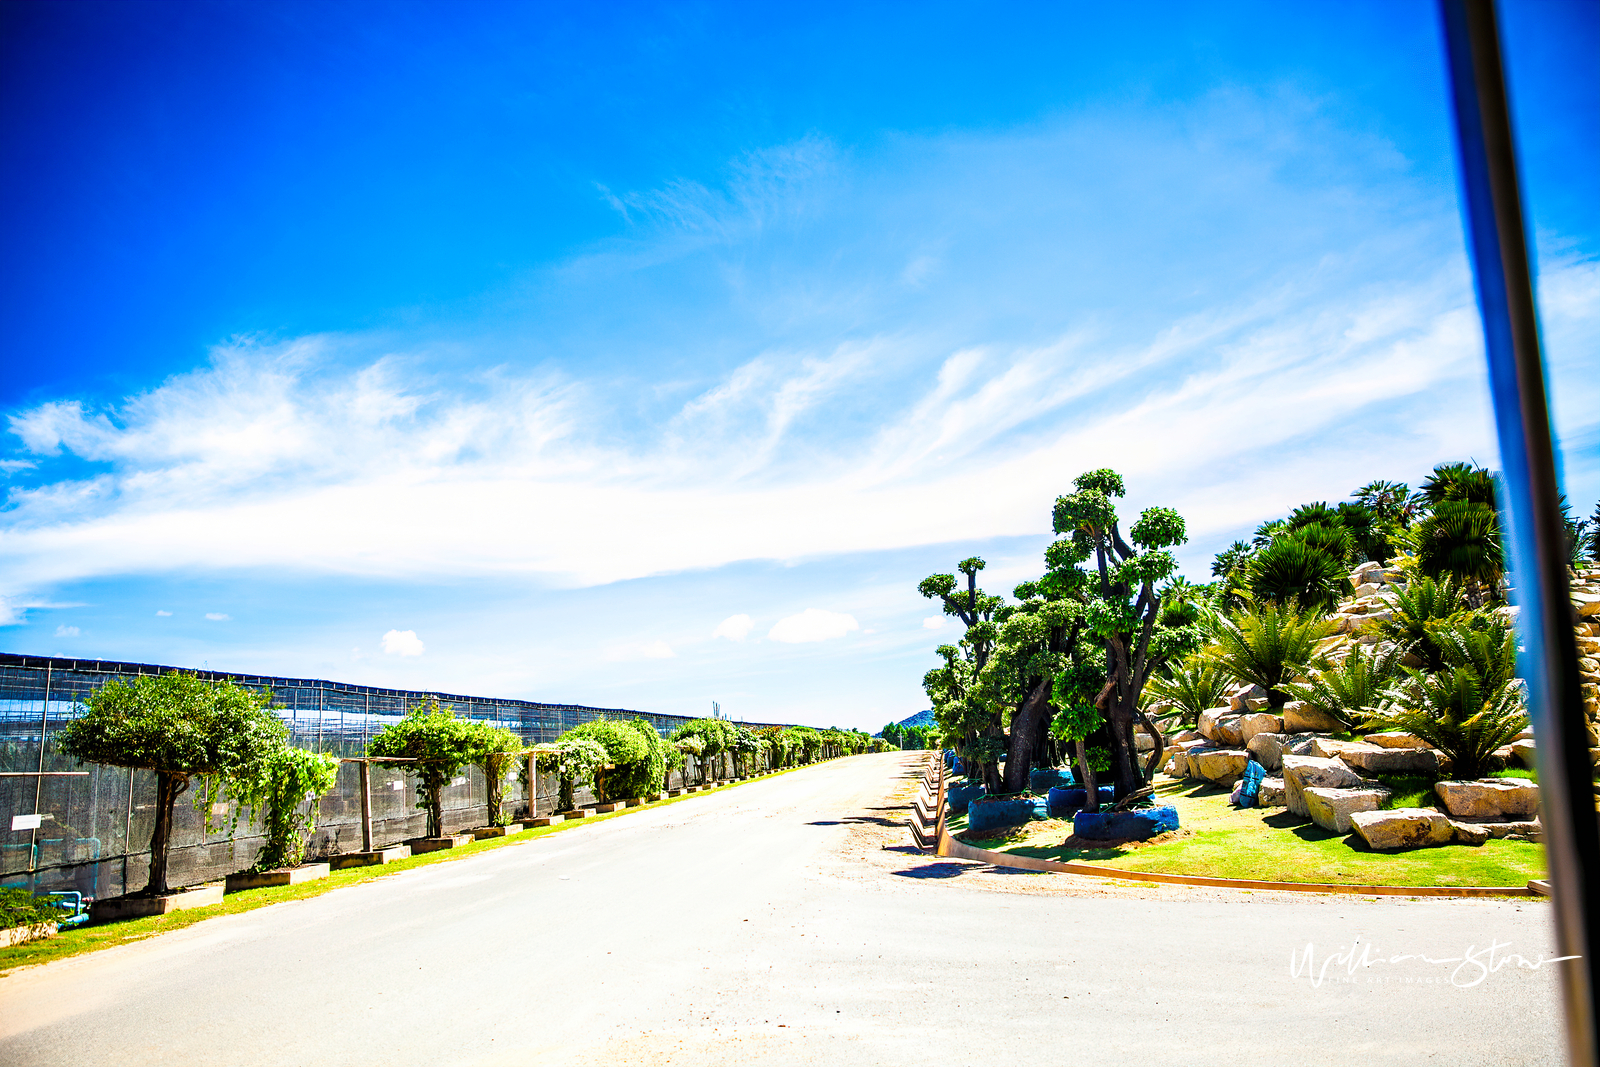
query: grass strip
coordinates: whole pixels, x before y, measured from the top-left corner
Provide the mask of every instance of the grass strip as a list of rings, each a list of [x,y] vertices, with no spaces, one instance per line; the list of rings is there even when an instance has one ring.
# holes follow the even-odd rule
[[[964,833],[966,817],[949,820],[948,829],[970,844],[988,850],[1068,862],[1085,862],[1139,872],[1305,883],[1360,884],[1405,886],[1523,886],[1531,879],[1546,877],[1545,853],[1541,843],[1492,839],[1481,846],[1445,845],[1393,853],[1372,852],[1357,835],[1340,835],[1323,829],[1283,808],[1230,808],[1227,790],[1208,784],[1158,779],[1157,794],[1161,802],[1177,806],[1182,828],[1165,840],[1109,847],[1065,848],[1061,844],[1072,831],[1071,820],[1035,821],[983,840]]]
[[[731,789],[821,764],[811,764],[781,770],[702,792],[687,793],[634,807],[527,830],[512,836],[479,840],[465,846],[428,853],[387,864],[334,871],[326,878],[294,885],[247,890],[227,894],[219,905],[108,923],[65,929],[53,938],[36,940],[0,949],[0,978],[18,968],[36,965],[141,940],[185,928],[215,917],[237,914],[291,901],[307,899],[347,886],[402,874],[420,867],[464,859],[496,849],[517,845],[573,828],[718,794]]]

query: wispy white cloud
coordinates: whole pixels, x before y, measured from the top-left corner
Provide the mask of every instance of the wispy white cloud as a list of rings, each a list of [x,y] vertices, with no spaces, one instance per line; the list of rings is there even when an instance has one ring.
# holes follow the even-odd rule
[[[735,641],[743,641],[753,628],[754,624],[749,614],[738,614],[724,619],[715,629],[712,634],[713,638],[725,638]]]
[[[414,630],[399,631],[391,629],[382,636],[381,641],[384,652],[391,655],[408,656],[421,656],[426,648]]]
[[[158,617],[170,617],[173,612],[158,609],[154,614]]]
[[[809,608],[799,613],[782,619],[772,627],[768,635],[770,639],[780,642],[793,644],[818,642],[842,637],[861,628],[852,615],[813,608]]]
[[[210,621],[231,621],[231,616],[225,613],[206,613],[204,617]]]
[[[80,629],[76,626],[62,624],[57,626],[55,633],[55,637],[76,637],[80,636]]]

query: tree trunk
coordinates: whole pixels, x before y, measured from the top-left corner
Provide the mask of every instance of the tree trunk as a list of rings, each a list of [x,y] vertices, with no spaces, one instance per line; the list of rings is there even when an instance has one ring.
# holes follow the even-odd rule
[[[169,892],[167,877],[173,813],[177,798],[188,789],[188,779],[173,774],[157,771],[157,796],[155,822],[150,843],[151,856],[148,882],[142,893],[147,896],[157,896]]]
[[[503,789],[503,771],[486,763],[483,769],[485,774],[486,786],[487,826],[500,826]]]
[[[1153,741],[1153,750],[1151,758],[1146,762],[1143,771],[1143,779],[1146,784],[1152,781],[1156,769],[1160,766],[1164,749],[1164,743],[1161,733],[1143,710],[1138,708],[1137,712],[1138,720],[1151,736]]]
[[[1050,689],[1049,680],[1034,683],[1021,706],[1013,716],[1007,751],[1007,760],[1002,791],[1009,794],[1020,793],[1026,790],[1035,752],[1041,737],[1048,727],[1050,707],[1049,701]]]
[[[1096,776],[1089,759],[1087,742],[1082,739],[1074,743],[1081,776],[1086,793],[1083,810],[1093,813],[1098,812],[1098,788]]]
[[[427,822],[426,837],[442,837],[442,798],[443,778],[430,775],[424,779],[424,787],[427,792]]]

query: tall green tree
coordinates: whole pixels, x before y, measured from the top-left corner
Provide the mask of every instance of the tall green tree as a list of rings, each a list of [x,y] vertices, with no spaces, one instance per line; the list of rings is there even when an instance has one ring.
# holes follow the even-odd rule
[[[168,875],[174,805],[195,778],[208,779],[207,797],[227,789],[247,790],[247,784],[263,776],[265,763],[287,745],[287,728],[269,707],[270,690],[252,691],[228,681],[211,682],[190,673],[176,672],[109,682],[84,699],[85,714],[69,723],[58,736],[60,751],[78,760],[152,771],[156,774],[157,790],[148,882],[141,894],[158,895],[168,892]]]
[[[457,718],[451,706],[441,704],[435,695],[420,701],[398,720],[387,725],[373,737],[368,746],[368,754],[381,765],[404,771],[418,777],[418,807],[427,814],[426,837],[442,837],[442,791],[463,767],[474,762],[478,754],[478,739],[468,721]],[[383,757],[393,758],[396,762],[385,763]]]
[[[966,630],[959,643],[942,645],[936,650],[945,664],[926,673],[923,682],[945,741],[983,779],[989,792],[1001,792],[998,762],[1005,749],[1004,729],[999,710],[986,702],[977,691],[978,676],[989,660],[997,634],[993,614],[1004,602],[1002,597],[987,594],[977,586],[977,575],[986,565],[984,559],[973,557],[962,560],[956,569],[966,578],[965,589],[961,589],[954,574],[934,574],[923,580],[917,588],[924,597],[939,601],[945,614],[961,620]]]
[[[1125,494],[1123,479],[1110,469],[1086,472],[1074,480],[1075,493],[1058,498],[1053,515],[1055,533],[1066,535],[1047,549],[1048,570],[1042,582],[1057,597],[1082,599],[1083,634],[1102,645],[1106,683],[1092,699],[1082,685],[1089,671],[1063,672],[1053,690],[1063,703],[1061,710],[1078,728],[1065,731],[1087,736],[1082,727],[1103,716],[1109,735],[1112,773],[1118,797],[1142,787],[1159,759],[1161,736],[1141,708],[1144,686],[1153,672],[1169,661],[1193,651],[1202,636],[1195,627],[1157,627],[1162,603],[1156,588],[1176,572],[1176,562],[1169,549],[1187,541],[1184,520],[1175,510],[1157,507],[1145,509],[1123,537],[1113,500]],[[1134,733],[1136,725],[1145,728],[1155,741],[1155,754],[1146,768],[1139,765]]]

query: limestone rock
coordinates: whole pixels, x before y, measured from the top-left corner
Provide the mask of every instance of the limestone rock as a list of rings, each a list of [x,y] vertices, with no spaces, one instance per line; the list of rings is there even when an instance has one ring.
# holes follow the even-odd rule
[[[1229,710],[1240,711],[1249,710],[1248,701],[1255,699],[1264,699],[1268,696],[1264,688],[1256,684],[1242,684],[1229,694]]]
[[[1283,723],[1281,717],[1264,712],[1254,712],[1240,716],[1239,725],[1243,743],[1247,745],[1253,737],[1261,733],[1282,733]]]
[[[1241,776],[1249,759],[1249,753],[1238,749],[1211,749],[1194,751],[1189,754],[1191,776],[1202,778],[1220,785],[1231,785]]]
[[[1312,754],[1327,758],[1338,757],[1349,767],[1372,774],[1393,773],[1413,773],[1432,774],[1438,771],[1438,758],[1431,749],[1387,748],[1362,742],[1350,742],[1319,739],[1312,745]]]
[[[1366,743],[1386,748],[1405,749],[1427,749],[1432,748],[1427,742],[1409,733],[1402,731],[1386,731],[1378,733],[1364,735],[1363,739]]]
[[[1389,795],[1387,791],[1376,789],[1354,789],[1313,787],[1304,788],[1301,795],[1309,816],[1316,825],[1336,833],[1348,833],[1351,828],[1351,816],[1358,812],[1375,812]]]
[[[1452,830],[1455,842],[1471,846],[1480,846],[1490,839],[1490,831],[1483,825],[1460,822],[1455,820],[1449,820]]]
[[[1282,762],[1284,735],[1280,733],[1257,733],[1249,739],[1246,746],[1248,751],[1266,770],[1273,771],[1281,768]]]
[[[1536,816],[1539,809],[1539,787],[1527,779],[1502,778],[1471,781],[1442,781],[1435,784],[1435,792],[1451,816],[1462,817],[1502,819],[1518,816]]]
[[[1398,850],[1451,843],[1456,834],[1448,818],[1441,812],[1428,808],[1399,808],[1391,810],[1357,811],[1350,815],[1349,821],[1356,834],[1373,850]]]
[[[1310,813],[1303,795],[1308,788],[1346,789],[1365,785],[1365,781],[1338,758],[1322,758],[1310,756],[1284,755],[1282,762],[1287,807],[1295,814],[1307,817]]]
[[[1368,583],[1368,584],[1357,585],[1354,591],[1354,596],[1359,599],[1377,594],[1381,588],[1377,585]]]
[[[1171,744],[1176,744],[1188,741],[1202,740],[1202,736],[1197,730],[1191,729],[1184,729],[1171,738]]]
[[[1537,766],[1536,743],[1530,739],[1516,741],[1511,745],[1513,754],[1524,766],[1531,769]]]
[[[1288,733],[1323,732],[1335,732],[1343,729],[1343,724],[1328,712],[1302,701],[1290,701],[1283,706],[1284,731]]]
[[[1176,749],[1171,754],[1163,769],[1163,773],[1174,778],[1187,778],[1188,758],[1186,750]]]
[[[1281,807],[1286,805],[1284,779],[1275,777],[1264,777],[1259,785],[1257,803],[1259,807]]]
[[[1240,729],[1239,716],[1221,708],[1202,711],[1199,721],[1199,732],[1206,738],[1223,745],[1240,745],[1245,742]]]

